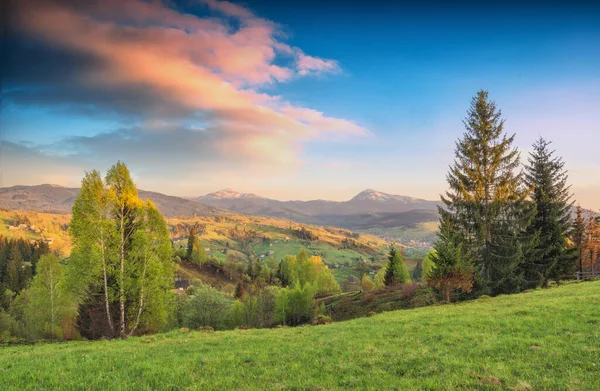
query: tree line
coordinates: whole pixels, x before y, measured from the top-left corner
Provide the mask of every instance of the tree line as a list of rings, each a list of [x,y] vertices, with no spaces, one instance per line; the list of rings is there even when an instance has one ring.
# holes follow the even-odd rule
[[[444,206],[439,208],[440,228],[431,257],[433,268],[427,272],[427,282],[441,292],[448,302],[457,294],[467,297],[513,293],[542,286],[548,286],[549,282],[573,278],[582,241],[573,242],[574,226],[571,217],[573,202],[564,161],[551,150],[549,141],[541,138],[534,143],[527,162],[523,169],[520,162],[520,153],[514,145],[515,135],[508,135],[504,130],[505,121],[495,103],[489,100],[487,91],[481,91],[473,98],[464,123],[466,131],[456,144],[455,153],[456,158],[447,175],[449,190],[441,197]]]

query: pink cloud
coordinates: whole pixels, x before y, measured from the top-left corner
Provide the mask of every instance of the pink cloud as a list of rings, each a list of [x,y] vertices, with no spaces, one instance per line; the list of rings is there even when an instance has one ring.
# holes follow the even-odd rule
[[[325,137],[364,136],[369,134],[367,130],[348,120],[328,117],[316,110],[294,106],[277,96],[273,96],[260,91],[261,87],[311,73],[333,71],[339,68],[334,60],[325,60],[305,55],[300,49],[291,47],[275,38],[277,31],[272,22],[256,18],[252,12],[235,4],[211,0],[203,1],[211,8],[229,16],[244,19],[241,27],[233,32],[226,20],[202,19],[190,14],[183,14],[155,2],[106,0],[89,4],[84,7],[67,6],[63,3],[20,3],[20,28],[29,35],[41,40],[96,59],[99,65],[92,67],[77,75],[77,82],[89,90],[110,88],[121,89],[149,88],[164,101],[188,111],[210,114],[213,126],[220,134],[214,137],[215,147],[226,153],[241,155],[253,160],[265,160],[286,163],[297,161],[296,156],[302,142]],[[286,66],[273,63],[278,55],[289,56],[294,54]],[[149,108],[149,116],[160,115],[162,109],[159,101],[155,106]]]
[[[298,73],[301,75],[308,75],[312,73],[316,74],[327,73],[334,73],[339,72],[340,68],[337,62],[333,60],[328,60],[310,56],[306,55],[302,52],[298,52],[297,57],[297,63]]]

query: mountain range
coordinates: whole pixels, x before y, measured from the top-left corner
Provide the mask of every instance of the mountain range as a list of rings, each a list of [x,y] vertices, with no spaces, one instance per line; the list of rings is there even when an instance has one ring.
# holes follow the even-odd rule
[[[410,225],[426,221],[436,221],[438,217],[437,210],[438,202],[399,195],[393,195],[369,189],[363,191],[348,201],[315,200],[307,201],[281,201],[267,198],[254,194],[240,193],[230,189],[227,189],[195,198],[191,200],[220,208],[246,214],[269,216],[294,220],[300,222],[322,225],[330,225],[353,229],[365,229],[377,227],[390,227]]]
[[[280,201],[249,193],[242,193],[228,189],[193,198],[182,198],[149,191],[139,190],[139,197],[151,199],[166,217],[202,215],[220,215],[234,213],[274,217],[323,226],[334,226],[358,230],[381,227],[383,228],[408,226],[427,221],[434,221],[438,219],[437,208],[438,202],[431,201],[405,196],[389,194],[369,189],[364,191],[347,201],[312,200],[308,201]],[[45,184],[33,186],[14,186],[0,189],[0,207],[9,209],[56,213],[69,213],[79,189]]]

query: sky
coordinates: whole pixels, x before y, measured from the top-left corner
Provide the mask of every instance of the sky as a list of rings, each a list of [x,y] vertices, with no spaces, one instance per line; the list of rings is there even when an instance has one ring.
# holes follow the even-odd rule
[[[78,186],[85,171],[96,169],[104,172],[119,159],[127,164],[139,188],[181,196],[196,196],[227,188],[278,199],[320,199],[347,200],[366,188],[434,200],[447,189],[446,173],[453,160],[455,141],[463,135],[463,119],[473,96],[483,88],[502,111],[507,133],[513,134],[525,163],[531,144],[542,135],[565,161],[575,198],[582,206],[600,210],[600,6],[592,2],[546,3],[542,6],[520,2],[423,2],[261,1],[231,2],[212,0],[160,1],[113,0],[93,1],[24,1],[10,1],[8,31],[2,42],[2,98],[0,118],[0,186],[50,184]]]

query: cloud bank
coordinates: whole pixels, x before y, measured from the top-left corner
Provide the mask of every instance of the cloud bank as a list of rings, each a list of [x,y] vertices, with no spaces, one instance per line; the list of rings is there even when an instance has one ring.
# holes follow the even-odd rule
[[[304,77],[339,73],[341,68],[335,60],[313,57],[287,43],[277,23],[259,17],[247,8],[226,1],[208,0],[192,3],[188,9],[179,8],[169,2],[128,0],[40,1],[18,1],[12,22],[5,81],[5,98],[12,109],[41,107],[68,115],[82,115],[94,120],[110,117],[118,119],[122,126],[83,136],[69,137],[56,144],[36,139],[35,156],[49,156],[82,165],[119,159],[151,167],[158,164],[158,156],[179,164],[172,169],[220,164],[280,168],[301,164],[299,154],[304,143],[313,140],[333,141],[368,136],[370,131],[347,119],[330,117],[319,111],[296,105],[273,93],[278,84]],[[10,145],[4,149],[14,152],[18,146]]]

